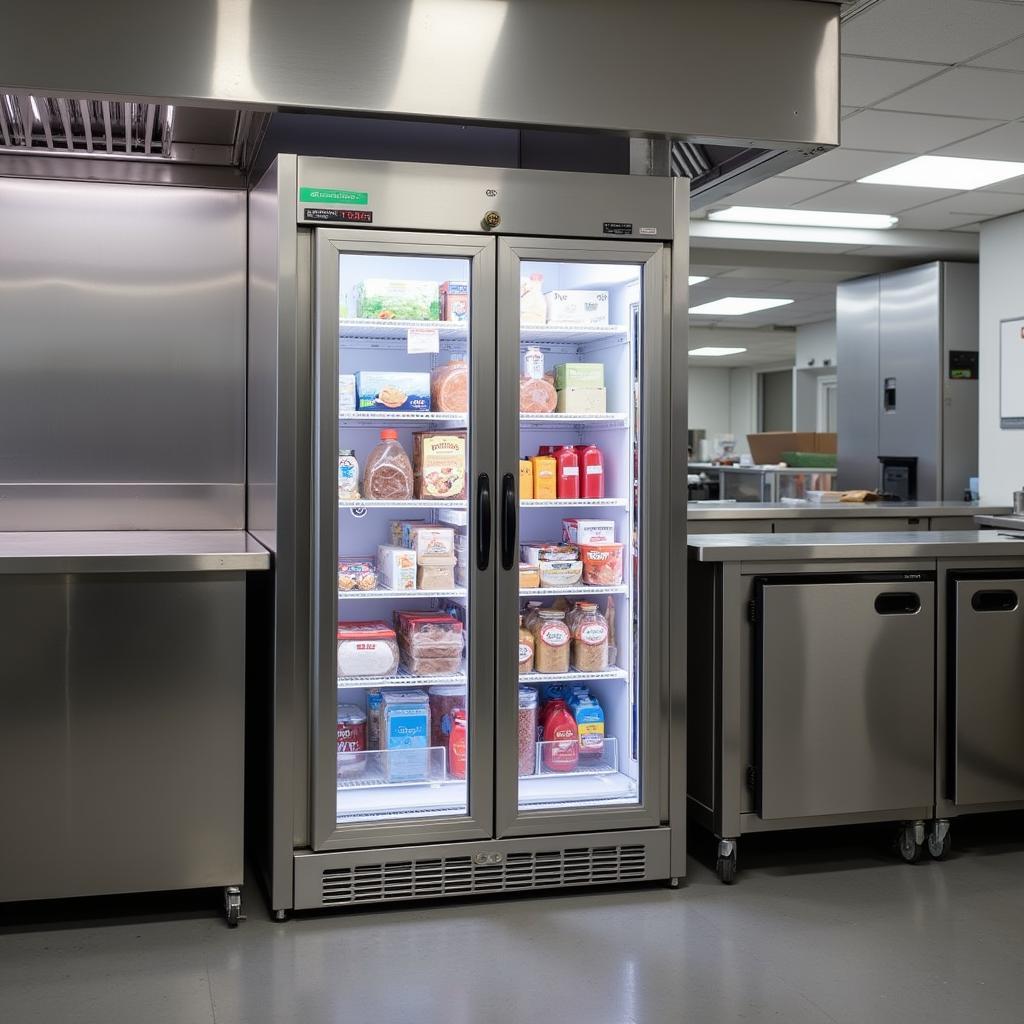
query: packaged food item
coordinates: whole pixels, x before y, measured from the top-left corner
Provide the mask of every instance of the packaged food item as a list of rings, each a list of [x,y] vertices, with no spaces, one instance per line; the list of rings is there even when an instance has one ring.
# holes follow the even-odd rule
[[[417,582],[417,560],[415,552],[408,548],[389,545],[379,545],[377,555],[378,576],[383,587],[392,590],[415,590]]]
[[[356,391],[356,380],[354,374],[339,374],[338,396],[338,401],[339,413],[353,412],[357,410]]]
[[[530,461],[533,468],[534,498],[538,500],[554,500],[557,496],[557,473],[556,460],[551,456],[545,455],[543,456],[531,456]]]
[[[546,378],[539,379],[521,378],[520,383],[520,412],[525,413],[547,413],[555,411],[558,403],[558,395],[552,383]]]
[[[377,677],[391,675],[397,671],[399,660],[399,648],[395,631],[386,622],[376,620],[372,621],[340,621],[337,627],[337,664],[339,677],[351,677],[362,676]]]
[[[562,519],[562,537],[565,542],[575,545],[591,544],[589,545],[613,543],[615,536],[615,523],[610,520],[584,519],[571,517]]]
[[[447,564],[439,564],[417,565],[417,589],[427,591],[449,590],[455,588],[455,557],[450,555]]]
[[[604,414],[607,410],[606,388],[586,388],[570,387],[556,392],[556,411],[590,414]]]
[[[596,586],[613,586],[623,583],[623,543],[607,543],[596,545],[581,545],[580,549],[583,568],[583,579],[586,584]]]
[[[542,602],[538,600],[531,600],[526,603],[526,607],[523,616],[523,623],[526,628],[533,632],[539,610],[542,606]]]
[[[378,689],[369,689],[366,696],[367,736],[367,749],[375,751],[381,749],[381,737],[383,698],[382,691]]]
[[[462,508],[443,508],[438,510],[437,515],[438,520],[447,524],[457,527],[468,527],[469,517],[468,509]]]
[[[452,322],[466,322],[469,318],[469,289],[468,282],[458,282],[446,281],[439,285],[440,316],[443,321]]]
[[[466,497],[466,430],[450,430],[446,431],[421,431],[413,433],[414,447],[414,472],[416,497],[422,499],[462,499]]]
[[[453,358],[449,363],[435,368],[431,373],[431,403],[434,411],[464,413],[468,411],[469,384],[468,365],[462,358]]]
[[[520,320],[522,324],[536,324],[543,325],[546,321],[546,304],[543,292],[543,275],[539,273],[533,273],[526,277],[521,277]]]
[[[572,637],[572,666],[582,672],[605,671],[608,666],[608,623],[600,612],[596,603],[581,601],[578,605],[578,613],[573,618],[570,625]]]
[[[532,500],[534,496],[533,479],[533,467],[531,462],[527,458],[519,461],[520,495],[520,500]]]
[[[538,564],[541,588],[561,588],[573,586],[580,582],[583,571],[584,562],[576,560],[571,561],[555,561],[551,562],[543,561]]]
[[[614,665],[618,663],[616,638],[615,633],[615,602],[613,597],[609,595],[606,603],[605,616],[608,625],[609,639],[609,664]]]
[[[553,543],[532,541],[521,543],[521,550],[522,560],[531,565],[537,565],[542,562],[560,562],[579,559],[579,550],[576,545],[569,543]]]
[[[575,718],[563,700],[553,700],[545,710],[543,737],[542,758],[545,768],[554,772],[574,771],[578,766],[579,758],[579,737]]]
[[[378,586],[378,579],[374,559],[367,557],[338,556],[338,590],[345,592],[356,590],[363,591],[375,590]]]
[[[541,349],[535,346],[529,346],[523,356],[523,376],[525,379],[536,380],[541,379],[545,376],[544,369],[544,355]]]
[[[579,754],[581,759],[598,758],[603,752],[605,725],[603,709],[597,700],[588,696],[569,706],[576,721],[579,743]]]
[[[520,684],[518,694],[518,773],[520,777],[533,775],[536,771],[536,756],[538,697],[536,688]]]
[[[350,306],[354,311],[354,316],[361,318],[415,320],[438,320],[440,311],[439,288],[436,282],[394,279],[366,279],[356,284]]]
[[[570,634],[564,619],[564,612],[551,608],[543,608],[538,610],[532,629],[535,640],[534,670],[540,673],[564,673],[569,670],[570,656]]]
[[[357,407],[359,411],[431,411],[431,382],[429,373],[392,370],[382,371],[360,371],[356,372]]]
[[[539,588],[540,584],[539,570],[535,564],[524,563],[522,561],[519,566],[519,590]]]
[[[459,709],[454,712],[452,724],[448,739],[448,772],[451,777],[464,779],[466,775],[468,748],[468,732],[465,710]]]
[[[608,325],[608,313],[609,293],[605,291],[575,289],[577,290],[558,290],[545,293],[547,323],[563,323],[601,325]]]
[[[580,495],[579,462],[575,449],[569,445],[560,446],[554,456],[556,467],[556,491],[558,499],[578,499]]]
[[[605,497],[605,486],[603,460],[603,454],[598,446],[592,444],[577,446],[580,469],[580,497],[586,499],[599,499]]]
[[[604,367],[603,363],[566,363],[555,364],[554,370],[555,386],[560,390],[570,387],[587,388],[605,388]]]
[[[430,687],[428,693],[431,720],[430,747],[446,747],[451,729],[453,713],[458,709],[467,709],[467,687],[463,685],[436,685]]]
[[[430,556],[440,556],[449,557],[454,555],[455,532],[453,528],[419,523],[403,524],[402,545],[415,550],[419,564],[425,564],[424,559]]]
[[[413,689],[409,690],[386,690],[383,695],[382,740],[384,751],[384,771],[388,783],[417,781],[427,778],[429,769],[430,712],[427,694],[422,690]]]
[[[361,774],[365,770],[367,742],[366,729],[367,717],[364,711],[354,704],[342,703],[340,696],[337,706],[337,778],[340,780]]]
[[[359,498],[359,464],[353,449],[340,449],[338,459],[338,497],[340,501],[351,501]]]
[[[463,622],[447,612],[413,611],[400,611],[395,613],[401,662],[407,670],[416,675],[434,675],[451,674],[461,671],[464,636]]]
[[[389,524],[390,542],[393,546],[410,546],[405,543],[406,531],[412,527],[426,524],[428,520],[422,519],[410,519],[406,520],[391,520]]]
[[[413,469],[408,457],[397,438],[397,432],[391,428],[380,431],[380,443],[371,451],[364,468],[363,497],[372,500],[410,500],[413,495]]]
[[[533,634],[523,625],[523,616],[519,615],[518,663],[520,675],[532,672],[534,663],[535,640]]]

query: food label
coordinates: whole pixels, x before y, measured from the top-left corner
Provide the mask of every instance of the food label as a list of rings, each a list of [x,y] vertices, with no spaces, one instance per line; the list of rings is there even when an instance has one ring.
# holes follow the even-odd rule
[[[557,622],[552,622],[541,625],[540,636],[543,642],[549,646],[554,647],[559,647],[568,643],[570,638],[569,632],[564,624]]]
[[[577,466],[567,466],[562,468],[561,472],[564,477],[575,477],[579,476],[579,470]]]
[[[607,641],[608,631],[606,623],[602,622],[596,622],[592,623],[588,623],[580,628],[578,634],[578,639],[584,643],[590,645],[598,645]]]
[[[533,654],[533,651],[529,644],[520,643],[518,646],[518,659],[520,664],[527,663],[531,658]]]
[[[599,475],[603,474],[603,466],[587,466],[586,471],[587,475]]]
[[[604,723],[596,720],[595,722],[585,722],[578,725],[579,740],[581,748],[589,752],[597,752],[603,749]]]

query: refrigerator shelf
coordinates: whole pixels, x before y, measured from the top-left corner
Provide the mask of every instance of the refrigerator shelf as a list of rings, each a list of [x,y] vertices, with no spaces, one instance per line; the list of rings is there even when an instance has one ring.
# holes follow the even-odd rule
[[[338,598],[347,600],[396,599],[403,599],[424,600],[432,598],[465,598],[469,595],[467,588],[460,588],[437,590],[392,590],[384,588],[379,588],[374,590],[360,591],[338,591]]]
[[[554,778],[563,779],[585,776],[612,774],[618,773],[618,753],[617,740],[613,737],[604,737],[600,753],[588,757],[580,753],[577,767],[569,771],[556,771],[547,767],[544,762],[544,755],[551,749],[560,745],[558,741],[544,741],[536,743],[535,774],[528,776],[520,776],[521,780]]]
[[[339,794],[343,791],[416,786],[435,786],[447,784],[465,786],[465,779],[450,779],[447,774],[447,750],[443,747],[428,747],[430,748],[379,750],[367,751],[360,755],[365,758],[365,766],[348,776],[338,777],[337,786]],[[401,775],[422,774],[422,778],[401,777],[389,779],[389,772]]]
[[[393,687],[428,687],[434,685],[454,685],[467,683],[466,673],[458,673],[430,676],[414,675],[401,668],[397,674],[382,676],[338,676],[337,683],[339,689],[350,688],[365,688],[369,689]]]
[[[354,339],[358,338],[406,343],[409,329],[437,329],[441,340],[460,340],[464,341],[468,339],[468,325],[464,322],[406,320],[398,319],[388,320],[357,318],[339,318],[339,339]]]
[[[382,412],[374,410],[360,411],[339,411],[339,426],[367,426],[372,427],[381,426],[385,427],[393,423],[399,424],[420,422],[441,423],[465,427],[469,416],[465,413],[433,411],[427,412]]]
[[[578,596],[624,594],[628,593],[627,585],[607,586],[589,586],[581,582],[581,583],[571,587],[520,588],[519,593],[520,598],[533,597]]]
[[[552,412],[550,413],[520,413],[520,421],[522,426],[561,424],[573,425],[580,424],[598,424],[624,426],[627,421],[627,414],[619,412],[593,413],[585,414],[570,412]]]
[[[465,499],[451,500],[439,499],[382,500],[361,498],[352,500],[338,500],[338,509],[378,508],[383,509],[437,509],[448,508],[465,509],[469,506]]]
[[[574,669],[564,673],[542,673],[534,671],[529,673],[521,673],[518,678],[520,685],[540,685],[553,682],[568,682],[609,679],[628,680],[628,672],[615,666],[605,670],[591,671],[582,671]]]
[[[587,325],[559,324],[557,325],[522,325],[520,329],[520,338],[522,343],[543,343],[547,342],[560,343],[583,344],[627,336],[627,328],[623,325]]]
[[[577,499],[520,499],[521,508],[563,508],[586,507],[603,507],[626,508],[626,499],[616,498],[606,498],[594,499],[581,498]]]

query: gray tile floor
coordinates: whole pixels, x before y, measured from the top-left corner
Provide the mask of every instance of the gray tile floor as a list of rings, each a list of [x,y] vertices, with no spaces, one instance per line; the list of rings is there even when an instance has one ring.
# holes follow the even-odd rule
[[[5,1024],[289,1024],[403,1024],[579,1021],[588,1024],[758,1022],[862,1024],[971,1021],[1018,1024],[1024,1019],[1024,819],[1018,816],[957,828],[956,850],[948,862],[906,866],[892,859],[873,830],[747,841],[741,848],[741,877],[736,887],[722,887],[704,863],[691,859],[689,884],[675,892],[657,887],[303,916],[278,925],[269,921],[254,886],[248,889],[249,920],[231,932],[218,917],[208,894],[68,904],[0,907],[0,1020]]]

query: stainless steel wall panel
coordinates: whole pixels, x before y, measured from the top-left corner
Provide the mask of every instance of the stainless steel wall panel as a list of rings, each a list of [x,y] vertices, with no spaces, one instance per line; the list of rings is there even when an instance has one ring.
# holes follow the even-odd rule
[[[838,387],[841,398],[838,408],[838,487],[876,489],[880,478],[878,455],[880,400],[877,386],[879,370],[879,278],[874,276],[839,283],[835,300],[837,304]]]
[[[18,4],[5,14],[5,34],[19,43],[5,51],[0,86],[13,90],[40,90],[61,95],[183,99],[263,108],[298,107],[501,123],[776,142],[838,144],[838,6],[789,0],[708,0],[669,4],[662,0],[519,3],[496,0],[383,0],[361,5],[255,0],[245,3],[144,5],[127,17],[119,0],[98,0],[90,5],[53,0],[46,12],[61,33],[41,33],[33,9]],[[110,25],[118,25],[117,59],[97,60],[95,55],[110,52]],[[724,61],[730,68],[729,88],[719,87]]]
[[[245,196],[242,192],[15,179],[3,179],[0,190],[0,485],[14,485],[0,504],[0,529],[24,528],[44,501],[52,497],[35,529],[76,529],[84,516],[94,528],[243,528],[245,381]],[[55,493],[46,486],[73,484],[77,490]],[[183,502],[176,487],[193,488]],[[129,492],[109,485],[134,485]]]
[[[942,493],[937,497],[953,501],[962,499],[971,477],[978,476],[979,454],[979,379],[955,379],[950,375],[950,353],[956,351],[977,352],[979,347],[979,270],[977,264],[957,263],[942,263],[942,341],[940,374],[943,382],[942,453]]]

